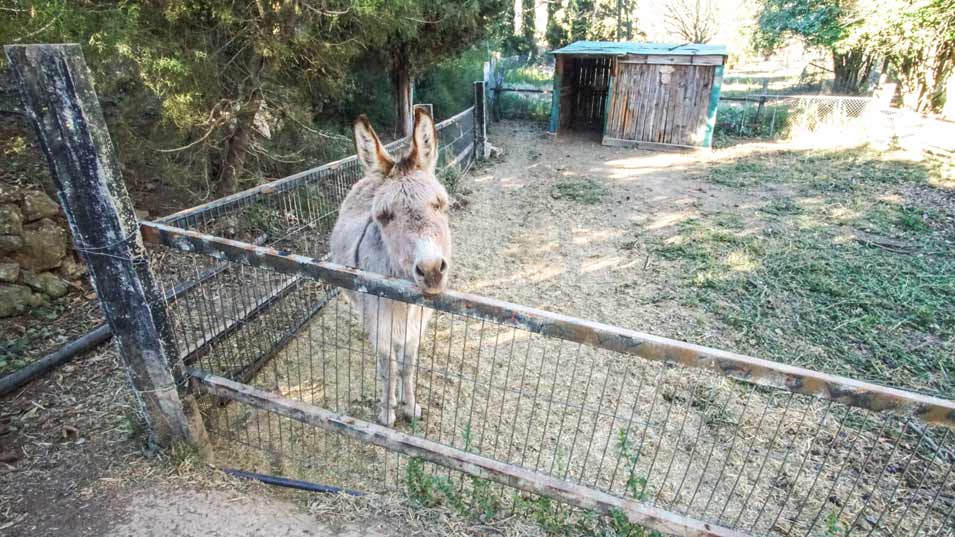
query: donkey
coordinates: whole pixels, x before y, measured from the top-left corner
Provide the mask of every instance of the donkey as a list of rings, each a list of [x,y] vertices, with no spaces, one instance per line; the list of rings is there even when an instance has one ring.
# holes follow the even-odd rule
[[[333,262],[380,274],[414,281],[425,295],[435,295],[446,290],[449,276],[451,244],[448,216],[449,196],[435,176],[438,148],[435,124],[427,111],[416,109],[410,149],[398,160],[386,151],[367,118],[361,114],[354,124],[354,135],[358,158],[365,176],[353,186],[343,203],[331,236],[331,258]],[[421,417],[421,409],[415,398],[415,373],[419,340],[433,313],[430,309],[355,292],[347,292],[348,300],[360,314],[366,334],[377,355],[377,373],[383,387],[378,422],[392,427],[398,415],[410,419]]]

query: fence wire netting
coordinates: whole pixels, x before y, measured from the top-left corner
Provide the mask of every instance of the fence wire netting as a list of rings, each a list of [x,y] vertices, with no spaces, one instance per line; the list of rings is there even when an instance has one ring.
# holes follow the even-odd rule
[[[407,311],[418,306],[400,306],[379,330],[400,344],[400,359],[417,352],[414,380],[421,418],[397,422],[397,430],[443,444],[751,535],[955,535],[955,443],[948,428],[929,425],[908,414],[873,411],[782,389],[735,380],[716,370],[686,368],[567,339],[548,337],[514,323],[506,308],[493,317],[438,311],[427,326]],[[381,342],[370,341],[362,327],[365,321],[336,285],[301,274],[278,273],[252,258],[240,263],[171,248],[155,248],[151,262],[163,267],[165,287],[188,281],[192,287],[167,304],[178,352],[188,366],[295,401],[372,423],[377,417],[382,386],[376,371]],[[302,423],[249,403],[204,397],[203,414],[220,458],[239,468],[371,492],[403,491],[427,502],[471,505],[486,511],[514,510],[522,515],[556,507],[523,494]],[[353,157],[165,220],[167,224],[321,259],[341,201],[362,172]],[[470,110],[440,124],[441,170],[466,169],[473,160],[474,124]],[[394,304],[390,299],[373,298],[382,309]]]
[[[751,95],[744,97],[727,97],[720,100],[717,118],[717,133],[732,136],[770,138],[794,138],[823,135],[844,137],[848,136],[863,141],[890,135],[888,120],[878,99],[870,97],[836,96],[824,96]]]

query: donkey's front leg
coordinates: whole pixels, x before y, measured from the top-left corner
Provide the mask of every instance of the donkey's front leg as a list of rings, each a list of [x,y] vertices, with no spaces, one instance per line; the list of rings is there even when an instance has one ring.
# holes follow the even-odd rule
[[[410,420],[421,417],[421,407],[416,403],[415,388],[417,357],[417,341],[409,341],[400,351],[401,362],[399,370],[401,378],[401,382],[399,390],[398,407],[400,415]]]
[[[379,352],[378,359],[378,376],[382,386],[381,405],[378,421],[380,424],[388,427],[393,426],[396,420],[397,394],[398,366],[396,358],[394,353],[389,351]]]

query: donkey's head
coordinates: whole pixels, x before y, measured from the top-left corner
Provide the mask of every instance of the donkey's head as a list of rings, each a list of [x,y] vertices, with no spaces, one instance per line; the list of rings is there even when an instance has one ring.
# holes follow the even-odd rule
[[[447,285],[450,267],[451,243],[448,222],[448,193],[435,176],[438,153],[438,143],[434,121],[423,109],[416,109],[413,133],[410,148],[402,159],[395,159],[385,150],[367,118],[362,114],[355,123],[354,130],[358,157],[367,176],[377,175],[382,180],[375,193],[372,208],[372,217],[379,228],[385,250],[393,271],[407,279],[412,279],[425,294],[436,294],[444,291]]]

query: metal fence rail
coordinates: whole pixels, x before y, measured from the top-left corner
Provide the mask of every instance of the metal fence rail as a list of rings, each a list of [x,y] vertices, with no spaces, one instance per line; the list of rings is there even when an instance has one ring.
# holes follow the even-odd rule
[[[831,529],[862,535],[951,535],[955,504],[955,443],[951,437],[955,403],[682,343],[455,292],[428,301],[410,285],[283,252],[162,225],[145,224],[144,236],[152,242],[237,264],[247,277],[244,288],[274,290],[281,277],[305,278],[308,284],[294,299],[281,302],[289,317],[308,318],[248,383],[261,392],[358,420],[373,421],[377,411],[376,349],[361,332],[361,321],[336,291],[341,288],[431,307],[439,312],[429,327],[397,327],[398,334],[421,332],[416,383],[422,419],[398,426],[404,433],[639,504],[661,510],[688,523],[709,523],[715,532],[734,531],[742,535],[816,535]],[[514,504],[512,493],[496,490],[401,456],[388,449],[322,430],[284,407],[267,408],[240,401],[206,413],[221,447],[234,459],[256,469],[364,490],[421,489],[422,480],[438,480],[472,501]],[[276,341],[290,329],[276,313],[271,324],[246,333],[247,341],[220,346],[197,363],[202,373],[234,378],[243,350],[270,331]],[[328,304],[313,314],[310,306]],[[205,307],[217,312],[218,302]]]

